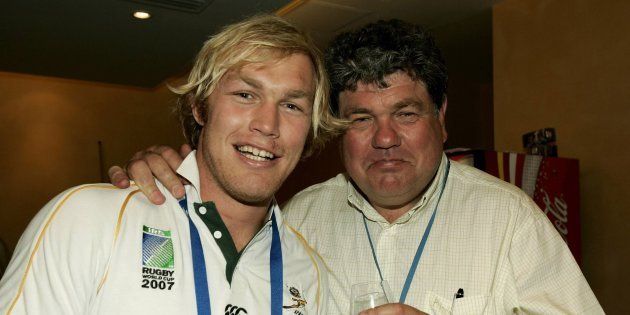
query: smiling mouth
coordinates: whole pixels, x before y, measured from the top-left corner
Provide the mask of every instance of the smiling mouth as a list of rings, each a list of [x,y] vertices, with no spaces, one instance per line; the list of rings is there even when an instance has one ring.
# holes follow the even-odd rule
[[[247,145],[240,146],[235,146],[235,149],[242,155],[249,159],[256,161],[270,161],[276,159],[275,155],[273,153],[260,149]]]

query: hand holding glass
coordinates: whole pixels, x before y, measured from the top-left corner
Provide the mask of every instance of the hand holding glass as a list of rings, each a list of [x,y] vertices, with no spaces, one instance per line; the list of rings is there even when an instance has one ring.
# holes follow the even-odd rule
[[[391,293],[387,281],[376,281],[372,282],[366,282],[352,285],[351,290],[351,315],[355,315],[364,310],[371,309],[381,305],[391,303]]]

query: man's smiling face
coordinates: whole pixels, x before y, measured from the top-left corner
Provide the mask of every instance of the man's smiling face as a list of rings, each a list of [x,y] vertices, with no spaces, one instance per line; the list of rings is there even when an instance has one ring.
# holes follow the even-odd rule
[[[263,62],[247,64],[240,68],[228,71],[219,82],[208,98],[206,104],[207,115],[203,115],[203,109],[195,108],[194,112],[196,121],[204,126],[199,142],[197,156],[202,184],[218,188],[233,199],[246,204],[267,204],[300,159],[311,125],[312,105],[315,86],[314,71],[310,58],[303,54],[296,53],[280,59],[273,59]]]
[[[412,80],[406,73],[399,71],[385,77],[388,87],[382,88],[374,84],[358,83],[356,91],[344,91],[339,95],[340,110],[343,116],[351,121],[350,127],[342,137],[342,150],[345,167],[350,176],[372,205],[377,209],[408,210],[432,179],[439,165],[442,153],[442,148],[447,136],[444,123],[445,103],[437,113],[431,98],[422,82]]]

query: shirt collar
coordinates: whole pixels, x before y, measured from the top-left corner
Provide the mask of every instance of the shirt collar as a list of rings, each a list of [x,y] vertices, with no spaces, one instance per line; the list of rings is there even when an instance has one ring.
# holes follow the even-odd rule
[[[196,158],[196,150],[193,150],[183,161],[177,170],[177,174],[185,178],[193,187],[197,191],[197,195],[201,193],[200,186],[200,182],[198,166]],[[271,219],[272,213],[275,213],[276,221],[280,230],[283,223],[283,217],[278,204],[274,196],[274,198],[269,206],[264,226],[268,226],[271,227]]]
[[[200,184],[199,171],[196,158],[196,150],[191,151],[178,168],[176,173],[185,178],[195,189],[200,194]]]
[[[280,208],[275,198],[276,197],[274,197],[269,207],[269,209],[268,213],[266,217],[266,222],[270,225],[271,225],[271,221],[272,213],[275,214],[276,221],[279,228],[282,226],[283,222],[283,216]]]
[[[438,169],[430,185],[412,208],[405,214],[398,218],[394,224],[400,224],[408,222],[413,217],[422,210],[425,209],[428,202],[436,193],[438,187],[441,187],[443,181],[445,180],[444,175],[448,159],[444,153],[443,154]],[[385,218],[381,216],[363,196],[359,190],[358,190],[348,175],[347,192],[347,196],[348,202],[364,214],[367,219],[373,221],[386,224],[389,224]]]
[[[272,236],[272,214],[275,214],[276,221],[281,239],[284,237],[283,217],[279,207],[275,199],[275,197],[269,207],[269,210],[266,217],[265,222],[261,228],[254,236],[246,248],[253,244],[254,244],[266,239],[271,240]]]

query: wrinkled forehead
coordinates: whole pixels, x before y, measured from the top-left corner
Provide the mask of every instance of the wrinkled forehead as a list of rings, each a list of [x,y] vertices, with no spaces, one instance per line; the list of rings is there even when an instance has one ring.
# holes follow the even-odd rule
[[[405,73],[401,71],[399,71],[383,77],[383,80],[376,82],[369,82],[359,81],[356,86],[355,92],[368,92],[377,93],[400,87],[416,86],[425,87],[426,89],[424,82],[420,80],[415,80]]]
[[[415,80],[404,72],[399,71],[385,77],[383,82],[371,82],[367,83],[359,81],[354,89],[346,89],[339,94],[339,101],[340,109],[342,113],[350,107],[375,106],[383,106],[394,105],[403,102],[409,102],[413,100],[424,103],[432,103],[424,82],[420,80]]]

